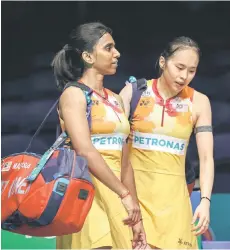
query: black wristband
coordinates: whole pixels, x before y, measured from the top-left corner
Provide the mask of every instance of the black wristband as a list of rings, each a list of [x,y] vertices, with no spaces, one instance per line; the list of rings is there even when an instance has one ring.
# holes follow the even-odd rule
[[[211,204],[211,199],[210,199],[207,197],[201,197],[201,200],[204,199],[210,200],[209,201]]]

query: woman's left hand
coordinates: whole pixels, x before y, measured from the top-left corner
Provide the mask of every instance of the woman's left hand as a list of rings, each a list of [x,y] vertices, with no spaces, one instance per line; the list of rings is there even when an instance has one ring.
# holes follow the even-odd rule
[[[206,232],[209,226],[210,220],[210,201],[206,199],[202,199],[200,203],[196,209],[193,217],[192,224],[194,226],[192,230],[193,231],[195,231],[195,235],[197,236],[202,234]],[[197,225],[195,227],[194,223],[198,220],[199,220]]]

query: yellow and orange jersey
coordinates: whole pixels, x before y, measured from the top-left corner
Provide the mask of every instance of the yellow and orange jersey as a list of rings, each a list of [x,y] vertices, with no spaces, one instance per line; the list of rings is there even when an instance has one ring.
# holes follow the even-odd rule
[[[121,159],[122,147],[126,140],[130,132],[129,123],[126,117],[121,105],[117,99],[112,91],[106,89],[106,98],[101,97],[100,95],[94,92],[91,97],[92,101],[91,117],[92,121],[91,130],[91,139],[93,144],[103,157],[108,163],[111,168],[115,170],[118,169],[120,170],[121,163]]]
[[[155,172],[170,172],[174,174],[184,175],[184,166],[186,151],[189,139],[193,129],[192,112],[192,103],[194,88],[186,87],[176,96],[164,101],[157,89],[157,79],[147,80],[147,89],[143,92],[133,116],[131,123],[131,134],[130,138],[132,141],[132,150],[134,155],[141,161],[145,161],[145,164],[134,164],[134,168]]]
[[[102,97],[101,95],[94,91],[91,96],[92,103],[91,110],[91,140],[96,149],[100,152],[102,156],[110,167],[112,169],[116,170],[120,170],[121,162],[122,147],[126,140],[129,134],[130,130],[129,122],[126,117],[121,105],[117,99],[115,94],[111,91],[105,88],[105,97]],[[64,129],[64,121],[60,119],[60,123],[63,131]],[[68,139],[66,143],[68,143]]]

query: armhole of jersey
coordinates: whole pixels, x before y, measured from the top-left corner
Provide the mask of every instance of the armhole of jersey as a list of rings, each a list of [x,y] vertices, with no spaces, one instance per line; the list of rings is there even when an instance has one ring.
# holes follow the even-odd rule
[[[119,96],[120,95],[113,92],[110,90],[109,89],[109,93],[113,94],[112,95],[119,104],[119,109],[120,107],[122,111],[125,112],[123,101],[121,97]]]
[[[191,133],[196,134],[194,133],[195,125],[196,125],[193,120],[193,107],[194,101],[193,103],[195,90],[194,88],[189,88],[191,89],[191,93],[190,97],[191,105],[192,119],[193,127],[192,125],[193,132]]]

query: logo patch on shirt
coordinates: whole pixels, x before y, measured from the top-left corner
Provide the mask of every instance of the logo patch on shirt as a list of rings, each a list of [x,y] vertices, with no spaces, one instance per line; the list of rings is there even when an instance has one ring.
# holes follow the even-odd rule
[[[118,134],[97,134],[91,135],[91,140],[96,149],[101,150],[116,150],[121,151],[127,137],[127,135],[120,133],[116,133]]]
[[[184,103],[172,103],[172,108],[177,112],[188,112],[189,111],[189,107],[188,104]]]
[[[184,155],[185,153],[186,148],[187,144],[187,140],[176,138],[171,136],[154,134],[137,132],[133,132],[133,147],[136,148],[147,150],[151,150],[169,153],[177,155]]]
[[[116,100],[114,100],[113,103],[115,106],[120,107],[119,102]]]
[[[92,100],[92,105],[99,105],[99,100]]]
[[[151,96],[151,92],[148,90],[147,90],[142,93],[142,97],[150,97]]]

